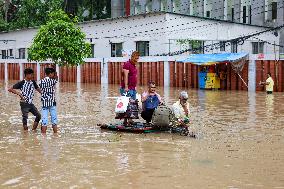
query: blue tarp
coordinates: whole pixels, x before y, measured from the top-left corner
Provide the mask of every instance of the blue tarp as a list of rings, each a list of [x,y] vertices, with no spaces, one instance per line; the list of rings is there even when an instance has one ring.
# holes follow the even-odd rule
[[[189,55],[189,57],[184,60],[179,61],[179,62],[183,62],[186,63],[186,62],[198,65],[210,65],[218,63],[227,62],[235,62],[242,59],[246,58],[248,54],[246,53],[220,53],[218,54],[193,54]]]

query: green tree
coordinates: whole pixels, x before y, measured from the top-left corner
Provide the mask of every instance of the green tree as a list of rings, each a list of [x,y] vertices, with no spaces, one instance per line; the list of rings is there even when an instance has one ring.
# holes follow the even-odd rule
[[[46,25],[41,26],[37,34],[34,39],[33,43],[28,52],[29,60],[38,61],[44,61],[50,59],[55,63],[61,65],[78,65],[83,63],[84,58],[88,57],[91,53],[91,49],[90,44],[85,42],[85,35],[80,28],[75,26],[77,19],[70,19],[64,11],[60,10],[58,11],[54,11],[49,14],[49,19]]]
[[[11,29],[22,28],[32,27],[39,26],[46,23],[47,19],[48,19],[48,15],[51,11],[61,9],[62,5],[62,0],[24,0],[18,1],[20,0],[14,0],[13,2],[12,0],[12,5],[17,8],[17,9],[11,17],[13,18],[11,22],[9,23]]]

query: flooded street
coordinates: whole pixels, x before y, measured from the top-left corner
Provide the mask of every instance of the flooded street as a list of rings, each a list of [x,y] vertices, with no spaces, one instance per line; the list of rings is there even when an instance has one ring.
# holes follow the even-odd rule
[[[267,189],[272,188],[279,189],[284,187],[284,93],[275,93],[269,96],[262,92],[254,93],[239,91],[212,91],[188,90],[190,97],[192,127],[198,134],[198,139],[167,133],[133,134],[102,131],[96,125],[101,123],[115,122],[114,113],[115,100],[107,97],[118,96],[118,86],[114,85],[104,86],[89,84],[60,83],[57,89],[57,98],[59,122],[59,133],[57,137],[53,135],[51,127],[48,127],[47,136],[41,136],[39,128],[37,133],[29,132],[23,133],[19,100],[15,95],[8,94],[6,84],[2,82],[0,86],[0,188],[128,188],[229,188]],[[168,104],[173,104],[176,100],[181,89],[175,88],[157,88]],[[40,108],[39,93],[35,97],[35,105]],[[28,122],[31,129],[32,118]]]

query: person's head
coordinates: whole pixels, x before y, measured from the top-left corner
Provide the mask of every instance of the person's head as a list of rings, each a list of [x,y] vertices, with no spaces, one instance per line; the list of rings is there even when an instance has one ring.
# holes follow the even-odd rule
[[[267,78],[271,77],[271,73],[269,71],[267,74]]]
[[[138,60],[140,55],[139,56],[139,52],[135,51],[134,51],[131,56],[131,62],[135,64],[136,64]]]
[[[46,76],[51,77],[49,78],[53,78],[55,75],[56,70],[53,68],[47,67],[49,68],[45,68],[45,72]]]
[[[28,80],[32,80],[34,76],[34,72],[33,69],[30,68],[26,68],[24,71],[25,79]]]
[[[154,93],[156,90],[156,86],[155,82],[150,81],[148,84],[148,88],[149,92]]]
[[[179,96],[180,102],[181,104],[185,104],[187,102],[188,98],[188,93],[186,91],[182,91],[182,93],[181,91]]]

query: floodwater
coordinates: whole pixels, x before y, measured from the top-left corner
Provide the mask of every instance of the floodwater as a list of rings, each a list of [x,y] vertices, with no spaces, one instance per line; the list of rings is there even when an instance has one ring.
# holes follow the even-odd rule
[[[17,97],[6,92],[7,84],[0,82],[0,169],[0,188],[128,188],[195,188],[225,188],[232,189],[240,188],[253,189],[284,188],[284,93],[275,93],[269,96],[262,92],[254,93],[231,91],[211,91],[189,90],[190,98],[192,127],[198,135],[198,139],[167,133],[136,134],[101,131],[96,125],[100,123],[115,122],[113,113],[115,100],[107,97],[113,97],[118,95],[118,86],[114,85],[103,86],[90,84],[76,84],[60,83],[57,89],[58,112],[60,124],[58,136],[54,136],[50,127],[46,136],[42,136],[39,132],[23,132],[21,124],[21,115]],[[174,103],[181,89],[175,88],[158,88],[168,105]],[[39,97],[38,93],[35,97],[35,105],[40,108]]]

